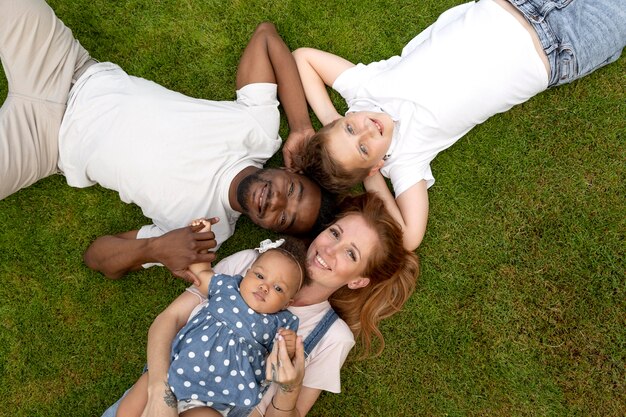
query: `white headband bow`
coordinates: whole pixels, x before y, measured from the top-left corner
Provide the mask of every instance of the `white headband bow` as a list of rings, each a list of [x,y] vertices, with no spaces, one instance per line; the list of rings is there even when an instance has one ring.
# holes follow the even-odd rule
[[[254,249],[256,250],[261,254],[271,249],[276,249],[282,245],[285,241],[285,239],[278,239],[278,240],[274,242],[270,239],[266,239],[260,242],[260,247]]]

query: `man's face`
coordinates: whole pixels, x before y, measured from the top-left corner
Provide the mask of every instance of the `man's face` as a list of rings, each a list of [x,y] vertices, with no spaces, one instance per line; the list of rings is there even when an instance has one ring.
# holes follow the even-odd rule
[[[319,186],[307,177],[282,169],[262,169],[242,180],[237,189],[237,200],[245,213],[256,224],[266,229],[291,234],[301,234],[310,231],[318,216],[321,203],[321,192]]]

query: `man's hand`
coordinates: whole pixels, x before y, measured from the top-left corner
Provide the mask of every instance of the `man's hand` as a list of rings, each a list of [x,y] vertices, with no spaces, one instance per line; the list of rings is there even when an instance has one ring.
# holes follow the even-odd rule
[[[291,131],[286,141],[283,146],[283,153],[284,163],[287,168],[291,168],[297,171],[300,170],[299,161],[299,157],[309,139],[316,133],[311,127],[300,131]]]
[[[190,264],[206,262],[210,263],[214,260],[216,256],[214,252],[207,251],[216,247],[215,234],[211,231],[201,231],[206,227],[204,221],[195,226],[190,226],[174,230],[154,239],[151,243],[154,253],[155,259],[164,265],[176,276],[190,283],[194,283],[198,282],[198,278],[188,270]],[[211,225],[218,222],[219,218],[212,218],[207,220]]]

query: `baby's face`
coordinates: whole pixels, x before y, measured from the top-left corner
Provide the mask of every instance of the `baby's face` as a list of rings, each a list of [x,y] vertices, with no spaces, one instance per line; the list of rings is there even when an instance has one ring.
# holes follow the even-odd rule
[[[259,313],[275,313],[287,307],[292,300],[300,285],[300,269],[293,259],[288,255],[279,251],[271,250],[261,255],[251,267],[241,281],[240,288],[241,295],[250,308]]]
[[[394,124],[390,116],[385,113],[368,112],[363,111],[349,113],[343,118],[339,119],[329,131],[331,138],[327,145],[328,149],[340,166],[349,171],[359,168],[372,168],[382,161],[390,146],[393,134]]]

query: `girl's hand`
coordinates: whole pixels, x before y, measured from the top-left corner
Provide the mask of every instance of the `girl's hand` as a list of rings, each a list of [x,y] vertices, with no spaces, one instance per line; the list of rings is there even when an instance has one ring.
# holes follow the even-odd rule
[[[285,341],[287,351],[289,358],[293,359],[295,354],[297,334],[293,330],[282,328],[278,329],[278,335],[282,336]]]
[[[272,351],[268,357],[266,367],[266,379],[278,384],[281,391],[286,392],[291,392],[301,387],[304,376],[305,369],[304,362],[304,350],[302,337],[298,336],[296,339],[295,354],[293,361],[289,358],[285,338],[279,334],[278,340],[274,345]]]

